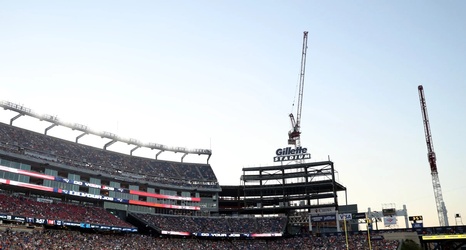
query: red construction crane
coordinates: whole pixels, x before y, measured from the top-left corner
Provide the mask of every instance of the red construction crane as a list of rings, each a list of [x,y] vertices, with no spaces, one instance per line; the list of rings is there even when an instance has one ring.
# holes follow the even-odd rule
[[[436,156],[434,150],[433,145],[428,116],[425,98],[424,95],[423,86],[419,84],[418,88],[421,108],[423,119],[425,135],[428,153],[428,159],[430,166],[432,178],[432,181],[437,210],[439,221],[439,226],[449,226],[446,207],[444,202],[436,164]]]
[[[303,41],[302,53],[301,64],[300,77],[298,89],[298,95],[297,110],[296,121],[292,112],[289,115],[291,122],[292,128],[287,135],[289,136],[288,143],[290,145],[294,145],[299,148],[300,144],[300,133],[301,135],[300,127],[302,107],[303,94],[304,82],[305,70],[306,60],[307,44],[307,40],[308,32],[304,30]]]

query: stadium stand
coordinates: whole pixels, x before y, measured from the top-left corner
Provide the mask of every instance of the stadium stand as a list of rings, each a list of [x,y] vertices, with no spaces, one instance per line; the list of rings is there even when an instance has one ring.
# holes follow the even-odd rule
[[[99,207],[87,206],[83,206],[65,203],[47,203],[41,202],[22,196],[13,196],[5,194],[0,194],[0,213],[5,214],[28,217],[49,219],[83,223],[99,224],[103,225],[125,227],[134,227],[126,222],[121,220],[104,209]]]
[[[125,177],[130,176],[133,178],[163,184],[190,187],[197,187],[218,188],[219,186],[215,175],[210,165],[206,164],[184,163],[162,161],[158,160],[132,156],[84,145],[45,135],[31,131],[1,123],[0,124],[0,149],[14,153],[18,153],[44,160],[86,169],[97,172]]]
[[[196,232],[213,233],[260,233],[284,233],[286,227],[287,221],[286,217],[266,217],[262,218],[254,217],[199,217],[159,215],[147,214],[132,214],[136,217],[155,228],[160,230],[182,232],[188,232],[192,233]]]

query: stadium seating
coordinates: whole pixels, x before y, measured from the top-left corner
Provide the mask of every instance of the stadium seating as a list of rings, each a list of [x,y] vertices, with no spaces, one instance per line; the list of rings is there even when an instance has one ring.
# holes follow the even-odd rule
[[[133,227],[132,225],[119,219],[102,208],[89,206],[83,206],[66,203],[45,203],[41,202],[21,196],[13,196],[5,194],[0,194],[0,213],[19,216],[37,218],[60,220],[73,222],[95,224],[124,227]]]
[[[43,159],[81,168],[85,168],[94,171],[114,175],[140,177],[140,179],[157,183],[191,187],[219,187],[216,177],[210,165],[206,164],[183,163],[162,161],[140,157],[137,157],[101,149],[53,137],[1,123],[0,124],[0,149],[11,152],[25,154],[29,156]]]
[[[287,220],[286,217],[265,217],[261,218],[255,217],[188,217],[163,215],[143,214],[132,214],[150,225],[158,229],[168,231],[185,232],[224,233],[283,233],[286,227]]]

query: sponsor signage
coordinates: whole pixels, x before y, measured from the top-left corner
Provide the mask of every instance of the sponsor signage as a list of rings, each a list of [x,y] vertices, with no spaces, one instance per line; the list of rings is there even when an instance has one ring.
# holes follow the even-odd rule
[[[466,239],[466,234],[452,234],[448,235],[436,235],[422,236],[422,240],[439,240],[456,239]]]
[[[198,237],[206,237],[227,238],[237,238],[241,237],[241,238],[262,237],[280,237],[284,235],[281,233],[229,233],[215,233],[199,232],[195,232],[191,235]],[[184,232],[162,231],[162,234],[183,235],[187,232],[185,232]]]
[[[79,223],[81,228],[90,228],[90,224],[88,223]]]
[[[280,148],[275,151],[276,155],[274,158],[274,162],[289,161],[296,160],[300,160],[311,159],[311,157],[310,153],[307,153],[307,148],[301,147],[291,148],[293,147],[287,147],[285,148]]]
[[[348,213],[344,213],[342,214],[338,214],[339,219],[340,221],[345,220],[352,220],[352,214]]]
[[[353,215],[352,213],[352,218],[355,219],[364,219],[366,218],[366,214],[364,213],[354,213]]]
[[[332,221],[336,221],[336,216],[334,215],[325,215],[323,216],[311,216],[311,221],[314,222],[323,222]]]
[[[63,221],[63,225],[68,226],[75,226],[80,227],[81,225],[81,223],[73,222],[69,222],[65,221],[64,223]]]
[[[12,220],[20,222],[25,222],[26,220],[26,218],[21,216],[12,216]]]
[[[45,220],[49,225],[53,225],[54,222],[56,224],[55,225],[59,226],[63,225],[64,226],[71,226],[85,228],[93,229],[110,230],[120,231],[131,232],[137,232],[137,228],[126,228],[114,226],[109,226],[93,224],[85,223],[70,222],[66,221],[54,220]]]
[[[15,221],[22,222],[26,222],[26,217],[10,215],[0,214],[0,219]]]
[[[397,220],[396,217],[383,217],[383,221],[385,226],[395,225],[397,224]]]
[[[412,223],[412,228],[416,228],[414,229],[419,228],[423,228],[423,223]]]
[[[77,196],[90,198],[103,200],[112,201],[122,202],[124,200],[120,201],[116,200],[112,197],[87,193],[76,191],[66,190],[62,190],[62,193],[69,195],[72,195]]]
[[[34,223],[39,224],[45,224],[46,223],[46,219],[36,218],[35,217]]]
[[[373,240],[383,240],[384,239],[383,235],[376,235],[372,236],[371,234],[370,239]]]
[[[311,209],[310,213],[311,215],[328,214],[335,214],[336,212],[335,207],[323,207],[321,208],[315,208]]]

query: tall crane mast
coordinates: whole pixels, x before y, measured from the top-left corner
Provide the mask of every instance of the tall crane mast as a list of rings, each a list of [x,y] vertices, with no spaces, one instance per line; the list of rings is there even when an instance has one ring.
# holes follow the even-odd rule
[[[434,150],[433,145],[428,116],[425,98],[424,95],[423,86],[419,84],[418,88],[421,108],[423,119],[425,135],[428,153],[428,159],[430,166],[432,178],[432,181],[437,210],[439,222],[439,226],[449,226],[446,207],[444,202],[440,183],[438,175],[436,160],[436,156]]]
[[[305,70],[306,60],[307,46],[307,42],[308,32],[304,31],[303,37],[302,54],[301,62],[300,77],[298,89],[298,95],[297,110],[296,121],[292,112],[289,115],[291,122],[292,128],[287,135],[289,136],[288,143],[290,145],[294,145],[299,148],[300,144],[300,133],[301,135],[300,127],[302,107],[303,95],[304,84]]]

